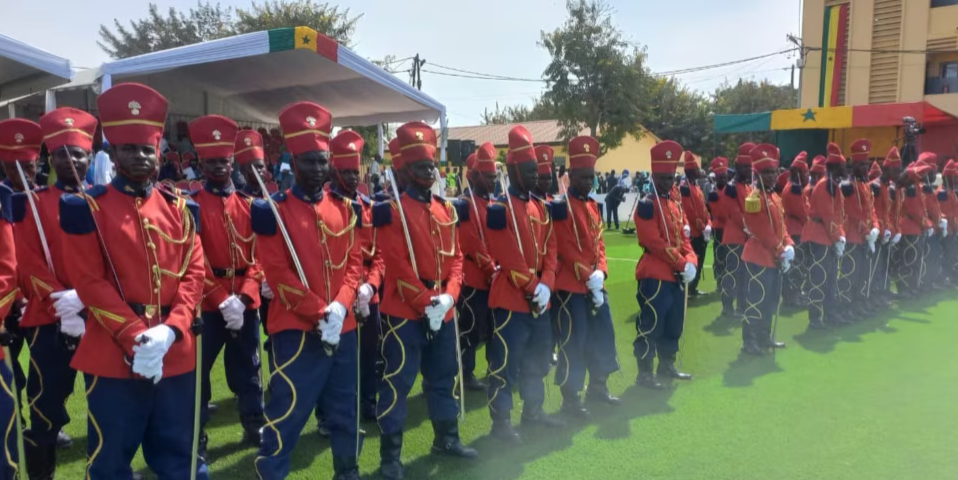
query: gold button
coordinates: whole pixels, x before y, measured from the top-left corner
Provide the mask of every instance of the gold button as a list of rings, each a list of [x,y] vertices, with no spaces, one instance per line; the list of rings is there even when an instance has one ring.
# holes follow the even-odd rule
[[[160,293],[160,289],[158,288],[154,288],[154,293],[158,294]]]

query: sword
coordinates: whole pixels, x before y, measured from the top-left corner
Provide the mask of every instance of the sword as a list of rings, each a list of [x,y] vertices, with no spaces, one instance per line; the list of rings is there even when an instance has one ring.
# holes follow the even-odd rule
[[[519,251],[524,263],[526,263],[521,235],[518,225],[513,206],[511,202],[511,195],[507,183],[507,175],[500,171],[499,181],[506,197],[511,218],[515,232]],[[539,314],[539,307],[536,303],[531,295],[527,295],[526,299],[530,309],[531,314],[534,318],[538,318]]]
[[[782,285],[784,282],[784,272],[779,279],[778,286],[779,286],[776,300],[777,304],[776,314],[772,321],[770,336],[771,343],[775,343],[775,338],[779,321],[780,311],[782,300],[781,296],[782,292]],[[775,230],[771,214],[771,205],[769,193],[765,190],[763,181],[761,175],[758,175],[759,181],[762,191],[765,192],[766,198],[766,211],[772,232],[776,231]],[[777,349],[773,347],[771,349],[774,357]],[[783,230],[784,228],[784,218],[783,220]]]
[[[43,251],[47,266],[51,274],[56,275],[48,243],[43,226],[35,200],[33,196],[33,192],[28,182],[25,174],[19,162],[14,162],[18,172],[26,194],[38,232],[40,239],[41,246]],[[82,185],[78,184],[81,189]]]

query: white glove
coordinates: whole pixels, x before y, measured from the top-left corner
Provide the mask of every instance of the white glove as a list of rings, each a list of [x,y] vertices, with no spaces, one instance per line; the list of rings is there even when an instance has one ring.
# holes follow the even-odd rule
[[[599,270],[595,270],[590,276],[586,283],[586,287],[590,290],[594,291],[601,290],[604,285],[605,278],[605,274]]]
[[[345,318],[347,313],[345,306],[335,300],[324,309],[325,318],[319,322],[319,328],[321,332],[321,337],[323,341],[331,345],[338,345]]]
[[[873,245],[875,244],[878,238],[880,233],[878,229],[877,228],[873,228],[869,233],[867,239],[868,243],[869,243]]]
[[[267,282],[264,281],[261,286],[261,296],[267,299],[271,300],[275,297]]]
[[[682,279],[685,284],[692,282],[695,278],[697,271],[696,266],[690,262],[687,262],[685,267],[682,273],[681,272]]]
[[[596,309],[600,307],[604,304],[604,296],[601,290],[591,290],[592,297],[594,306]]]
[[[691,237],[691,230],[689,225],[684,225],[683,228],[683,234],[687,240],[688,239]]]
[[[162,324],[151,328],[136,337],[134,346],[133,372],[150,379],[157,383],[162,377],[163,358],[176,338],[174,331],[168,325]]]
[[[358,289],[357,293],[357,297],[360,307],[366,305],[367,309],[370,302],[374,295],[374,290],[372,286],[367,283],[363,283]]]
[[[360,315],[364,317],[368,317],[370,314],[370,308],[368,303],[364,305],[360,303],[358,307]]]
[[[790,262],[794,259],[795,255],[795,251],[793,246],[790,245],[785,247],[781,255],[782,261],[785,262]]]
[[[947,219],[941,219],[939,225],[940,230],[942,230],[942,234],[943,238],[946,238],[948,234],[948,223]]]
[[[892,235],[891,231],[886,229],[884,232],[883,239],[883,244],[887,244],[891,239]]]
[[[706,243],[710,242],[711,240],[712,235],[713,231],[711,226],[707,225],[704,230],[703,232],[703,236]]]
[[[534,292],[534,300],[538,305],[540,309],[540,313],[545,311],[547,309],[551,295],[551,291],[548,286],[542,283],[539,283],[536,288]]]
[[[748,237],[752,237],[753,235],[751,231],[746,227],[743,227],[743,231]]]
[[[162,378],[163,374],[163,357],[150,357],[140,354],[135,354],[133,360],[131,367],[133,373],[137,374],[145,378],[152,380],[154,384],[158,383]]]
[[[65,316],[73,315],[77,314],[85,308],[77,293],[74,289],[50,293],[50,297],[55,300],[54,305],[56,312],[56,316],[61,318]]]
[[[228,330],[241,330],[244,319],[244,315],[246,308],[244,303],[235,295],[232,295],[218,306],[223,316]]]
[[[934,228],[930,228],[926,230],[926,236],[928,237],[932,237],[934,234]]]
[[[431,300],[436,307],[439,308],[441,313],[444,318],[449,311],[453,308],[455,302],[452,296],[448,294],[442,294],[438,296],[431,297]]]
[[[440,306],[436,305],[430,305],[425,308],[425,315],[427,319],[429,328],[431,331],[436,332],[440,329],[445,318],[445,314]]]
[[[65,335],[72,337],[82,337],[85,332],[85,322],[83,318],[78,315],[68,315],[60,318],[60,331]]]
[[[791,267],[791,260],[785,260],[783,259],[781,266],[782,272],[785,273],[789,271]]]
[[[892,242],[892,243],[897,245],[901,240],[902,236],[902,234],[900,233],[898,233],[893,237]]]
[[[846,243],[846,239],[843,235],[834,245],[835,250],[836,254],[840,259],[844,254]]]

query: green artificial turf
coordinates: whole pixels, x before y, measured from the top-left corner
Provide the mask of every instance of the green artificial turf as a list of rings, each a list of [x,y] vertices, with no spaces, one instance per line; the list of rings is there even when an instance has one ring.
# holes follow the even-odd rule
[[[594,406],[594,420],[559,431],[527,431],[523,447],[502,446],[486,436],[490,425],[484,394],[466,394],[467,421],[461,427],[463,440],[481,451],[479,461],[459,461],[429,456],[433,434],[418,387],[413,391],[403,454],[409,478],[512,480],[516,479],[941,479],[958,478],[958,355],[954,355],[958,328],[958,304],[954,290],[924,299],[910,299],[884,315],[843,329],[819,333],[805,333],[806,313],[783,311],[778,336],[789,345],[775,357],[739,358],[740,330],[737,322],[717,319],[721,305],[715,295],[691,303],[680,358],[683,369],[695,375],[695,380],[658,393],[633,387],[636,365],[631,350],[636,313],[634,269],[640,252],[634,237],[608,231],[609,289],[622,371],[610,377],[609,388],[624,399],[620,407]],[[227,388],[221,364],[214,371],[214,401],[221,406],[209,425],[212,478],[235,480],[257,479],[252,466],[256,451],[239,446],[242,433],[237,421],[235,402]],[[302,434],[293,456],[291,480],[332,478],[329,442],[318,437],[312,421]],[[81,378],[68,406],[73,422],[65,428],[77,442],[71,449],[59,453],[58,479],[84,479],[86,436],[85,407]],[[366,423],[369,434],[360,463],[365,478],[377,478],[379,441],[376,424]],[[549,376],[546,411],[557,411],[561,397]],[[702,290],[715,291],[711,268],[706,267]],[[140,454],[133,467],[148,472]]]

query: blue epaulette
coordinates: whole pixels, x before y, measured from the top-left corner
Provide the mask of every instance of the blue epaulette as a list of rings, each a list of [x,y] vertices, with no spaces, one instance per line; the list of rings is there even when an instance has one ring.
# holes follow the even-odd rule
[[[737,199],[737,195],[738,193],[736,184],[732,182],[729,182],[724,190],[725,195],[729,198],[733,199]]]
[[[803,190],[802,186],[797,184],[792,184],[791,189],[791,193],[795,195],[801,195]]]
[[[96,224],[93,217],[90,205],[87,200],[83,196],[70,193],[66,193],[61,196],[59,209],[60,227],[66,234],[81,235],[89,234],[96,231]]]
[[[655,208],[654,202],[647,196],[637,203],[636,212],[639,218],[646,220],[650,220],[654,218]]]
[[[707,199],[708,203],[713,203],[719,201],[720,199],[719,194],[717,190],[712,190],[714,191],[709,192]]]
[[[889,185],[888,190],[889,188],[889,195],[891,200],[896,200],[897,196],[897,188],[893,185]]]
[[[258,198],[251,203],[251,218],[252,230],[258,235],[272,236],[276,234],[277,230],[277,225],[273,214],[267,200]]]
[[[466,222],[470,221],[470,214],[471,206],[469,203],[469,201],[464,198],[452,200],[453,205],[456,209],[458,218],[458,223]]]
[[[568,204],[564,201],[560,202],[554,201],[545,202],[547,208],[549,212],[550,216],[553,221],[565,221],[568,217]]]
[[[833,182],[826,180],[822,180],[826,182],[826,190],[829,195],[833,197],[835,196],[837,192],[836,191],[834,182]]]
[[[392,205],[390,201],[376,202],[372,207],[373,227],[383,227],[391,224],[392,218]]]
[[[191,191],[184,190],[180,190],[181,192],[185,192],[182,194],[192,197],[194,197],[199,194],[201,189],[196,189],[198,190],[189,190]]]
[[[874,182],[870,184],[872,193],[876,197],[880,195],[881,187],[877,182]]]
[[[381,202],[388,201],[391,197],[384,192],[385,191],[381,191],[374,194],[371,200],[375,202]]]
[[[948,195],[946,191],[939,191],[937,195],[939,203],[940,202],[947,202],[948,200]]]
[[[680,185],[680,192],[683,197],[690,197],[691,195],[691,190],[688,184],[682,184],[684,185]]]
[[[185,206],[192,216],[195,226],[195,233],[201,233],[202,227],[201,229],[202,224],[200,214],[200,205],[196,202],[191,199],[187,198],[185,201]]]
[[[366,206],[371,206],[372,204],[372,200],[367,196],[361,193],[357,193],[357,200]]]
[[[5,215],[5,219],[11,223],[19,223],[24,220],[28,206],[29,200],[26,192],[17,192],[10,196],[7,202],[10,206],[3,208],[7,212]]]
[[[923,185],[922,187],[922,191],[927,194],[928,193],[933,193],[934,190],[932,186],[930,185]]]
[[[504,203],[492,202],[487,205],[487,228],[494,230],[505,230],[507,226],[506,216],[507,217],[506,205]]]
[[[354,212],[357,218],[356,224],[356,228],[362,228],[363,208],[363,204],[359,201],[351,201],[350,203]]]
[[[852,183],[847,181],[840,182],[840,188],[841,192],[844,197],[848,197],[852,196],[855,192],[855,187]]]
[[[917,188],[913,185],[909,185],[911,186],[906,187],[906,192],[905,192],[907,197],[912,198],[916,197],[917,193]]]

